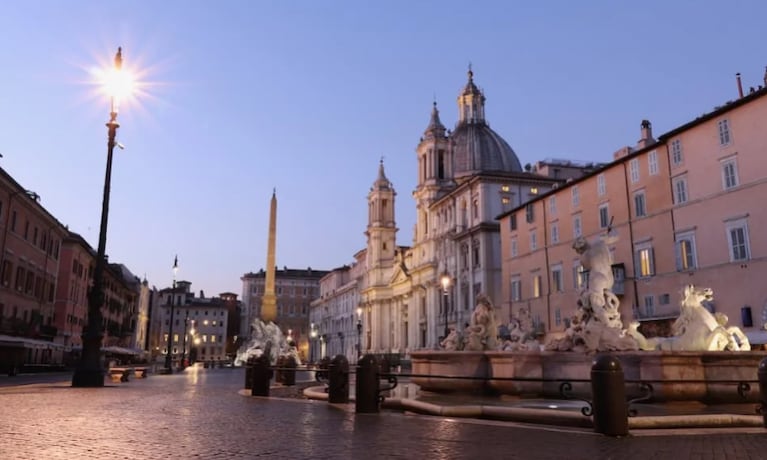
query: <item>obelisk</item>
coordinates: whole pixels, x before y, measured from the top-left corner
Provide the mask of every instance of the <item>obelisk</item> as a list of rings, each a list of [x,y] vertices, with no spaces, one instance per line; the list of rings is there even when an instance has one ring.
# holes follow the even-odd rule
[[[275,289],[275,276],[276,264],[275,260],[276,244],[276,213],[277,209],[276,192],[276,188],[272,195],[270,206],[269,227],[267,253],[266,272],[264,293],[262,298],[261,311],[261,319],[264,323],[273,322],[277,316]]]

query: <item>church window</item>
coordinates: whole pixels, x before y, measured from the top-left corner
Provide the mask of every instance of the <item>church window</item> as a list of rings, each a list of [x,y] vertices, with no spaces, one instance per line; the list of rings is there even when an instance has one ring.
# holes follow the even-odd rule
[[[438,163],[437,168],[437,175],[439,179],[444,179],[445,177],[445,151],[441,149],[439,151],[438,149],[437,160]]]

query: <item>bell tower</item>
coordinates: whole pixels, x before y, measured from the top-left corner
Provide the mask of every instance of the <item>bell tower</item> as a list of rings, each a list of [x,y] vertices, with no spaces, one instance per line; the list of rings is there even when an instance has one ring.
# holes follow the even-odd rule
[[[385,175],[383,157],[379,165],[378,175],[368,195],[368,224],[365,234],[367,238],[367,260],[370,286],[387,285],[390,269],[394,263],[396,244],[395,199],[396,193],[391,183]]]

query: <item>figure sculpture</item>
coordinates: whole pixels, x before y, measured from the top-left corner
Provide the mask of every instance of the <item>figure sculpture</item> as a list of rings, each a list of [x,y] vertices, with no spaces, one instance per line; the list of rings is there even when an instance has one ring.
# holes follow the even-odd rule
[[[470,325],[466,329],[466,339],[464,349],[470,351],[496,350],[498,346],[497,341],[497,333],[498,329],[493,306],[489,298],[483,294],[480,294],[477,299],[477,304],[473,312]]]
[[[662,337],[646,338],[637,330],[639,323],[634,321],[627,332],[635,338],[643,350],[705,351],[745,351],[750,350],[750,344],[748,339],[738,326],[727,327],[728,317],[721,313],[712,314],[703,306],[703,302],[713,300],[713,291],[709,288],[699,288],[689,284],[684,289],[680,306],[680,315],[672,325],[672,337]]]
[[[545,349],[563,351],[568,350],[589,352],[600,351],[622,351],[639,349],[634,337],[626,334],[620,316],[619,308],[620,302],[612,290],[614,279],[612,272],[612,256],[608,246],[617,241],[617,237],[609,234],[609,229],[607,234],[588,242],[584,237],[577,237],[572,247],[580,256],[580,262],[584,270],[588,272],[588,281],[586,286],[580,293],[575,314],[571,319],[570,327],[566,331],[564,337],[550,341]]]
[[[540,346],[534,335],[533,324],[529,310],[525,307],[521,307],[516,315],[507,326],[508,331],[508,335],[503,342],[500,349],[503,351],[520,351],[539,350]]]
[[[462,349],[462,342],[461,338],[459,334],[455,329],[451,327],[449,335],[439,344],[447,351],[454,351]]]

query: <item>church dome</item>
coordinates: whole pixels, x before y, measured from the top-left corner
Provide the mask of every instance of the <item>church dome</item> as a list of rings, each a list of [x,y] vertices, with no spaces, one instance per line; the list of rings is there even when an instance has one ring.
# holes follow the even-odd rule
[[[454,176],[458,177],[486,172],[523,172],[520,162],[514,151],[504,139],[484,123],[459,123],[450,136],[453,148],[454,168]]]
[[[485,120],[485,103],[486,99],[483,93],[474,83],[471,67],[468,72],[468,81],[458,97],[459,120],[455,129],[450,135],[453,151],[454,176],[458,177],[489,172],[523,172],[518,157],[506,141],[488,126]]]

